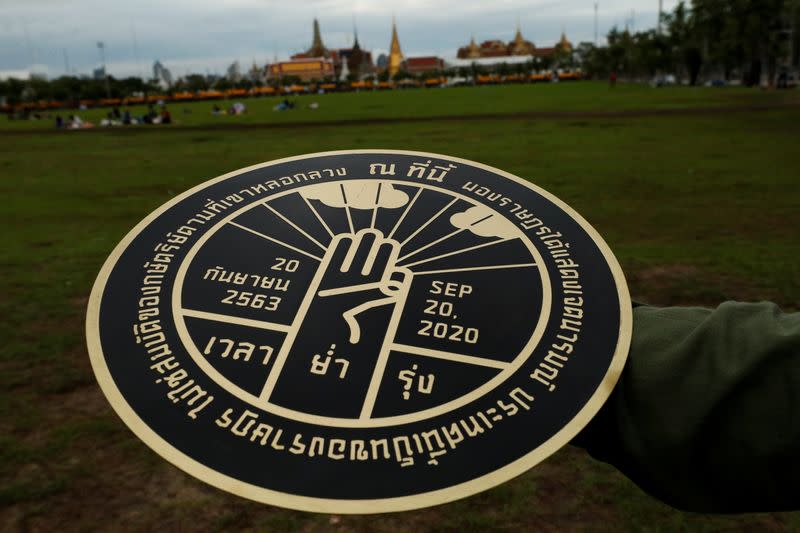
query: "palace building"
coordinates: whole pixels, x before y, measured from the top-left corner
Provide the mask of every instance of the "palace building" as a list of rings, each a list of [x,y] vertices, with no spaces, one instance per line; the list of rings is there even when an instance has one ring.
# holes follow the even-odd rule
[[[473,59],[528,56],[545,57],[551,56],[558,51],[562,50],[568,53],[572,51],[572,45],[562,31],[561,40],[554,47],[544,48],[537,48],[534,43],[524,38],[518,25],[514,39],[507,43],[500,40],[487,40],[478,45],[473,37],[468,45],[458,49],[457,58],[463,60]]]
[[[325,59],[331,64],[332,70],[321,64],[317,79],[322,79],[328,76],[340,76],[344,65],[346,64],[347,73],[355,74],[358,78],[371,74],[375,70],[371,52],[361,49],[356,31],[352,48],[329,49],[323,44],[318,20],[314,18],[312,43],[309,49],[304,52],[292,55],[291,59],[295,61],[316,59],[323,64]]]
[[[279,61],[267,66],[267,78],[282,80],[287,77],[297,77],[301,81],[319,81],[335,76],[335,68],[331,53],[323,44],[318,21],[313,19],[313,34],[311,47],[307,51],[292,55],[290,61]]]
[[[372,74],[375,70],[371,52],[362,49],[359,43],[357,32],[354,31],[354,42],[352,47],[339,49],[332,51],[332,56],[338,77],[345,68],[349,74],[353,74],[359,79]]]
[[[412,75],[441,73],[448,67],[468,67],[474,64],[486,67],[492,67],[499,64],[524,64],[535,58],[553,58],[562,53],[572,53],[573,47],[563,31],[560,40],[552,47],[538,47],[532,42],[525,39],[518,24],[513,40],[506,42],[497,39],[483,41],[479,46],[473,36],[468,45],[458,49],[457,58],[446,63],[443,59],[435,56],[405,57],[400,46],[396,23],[393,16],[389,53],[378,58],[376,68],[371,52],[363,49],[358,41],[358,33],[354,31],[353,47],[348,48],[328,49],[323,42],[318,19],[313,20],[311,46],[305,51],[291,56],[291,60],[276,62],[266,68],[267,78],[282,80],[291,76],[305,82],[337,79],[344,81],[351,79],[362,80],[378,71],[387,72],[392,78],[399,72],[404,71]]]
[[[438,73],[445,69],[444,60],[435,56],[423,56],[419,57],[410,57],[405,60],[402,65],[405,71],[412,75],[417,75],[427,73]]]
[[[313,81],[320,81],[330,77],[334,76],[335,72],[333,62],[329,59],[322,57],[317,58],[293,58],[292,60],[273,63],[267,67],[268,79],[275,79],[282,80],[286,77],[298,77],[302,82]]]

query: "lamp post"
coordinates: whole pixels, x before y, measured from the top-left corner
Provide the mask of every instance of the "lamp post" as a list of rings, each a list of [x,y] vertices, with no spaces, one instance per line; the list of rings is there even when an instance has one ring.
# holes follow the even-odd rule
[[[594,42],[595,46],[598,46],[598,2],[594,2]]]
[[[105,82],[106,94],[107,98],[110,98],[110,87],[108,74],[106,69],[105,52],[105,44],[101,41],[97,41],[97,47],[99,51],[101,62]]]

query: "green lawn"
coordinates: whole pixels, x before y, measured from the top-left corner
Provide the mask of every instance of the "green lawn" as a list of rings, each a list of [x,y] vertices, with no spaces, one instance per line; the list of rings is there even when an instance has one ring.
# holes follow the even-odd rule
[[[678,512],[647,496],[617,472],[569,446],[532,471],[497,488],[459,502],[417,512],[369,517],[336,517],[291,512],[245,501],[207,486],[175,469],[138,441],[111,410],[95,382],[84,345],[83,320],[90,287],[103,261],[122,236],[149,212],[186,188],[233,169],[289,155],[335,149],[386,148],[434,151],[475,160],[521,175],[556,194],[584,215],[606,239],[622,263],[635,297],[658,304],[715,304],[725,299],[771,299],[790,309],[800,309],[800,189],[796,147],[800,132],[800,108],[770,111],[652,116],[543,118],[367,123],[239,130],[202,128],[171,131],[157,128],[91,133],[0,135],[0,191],[8,201],[3,216],[0,291],[0,392],[0,530],[202,529],[393,531],[510,529],[515,530],[790,530],[800,528],[800,513],[712,516]],[[247,117],[219,117],[220,121],[306,120],[460,114],[756,105],[797,96],[792,94],[680,88],[664,90],[622,85],[612,92],[602,84],[533,85],[319,96],[320,110],[278,114],[265,111],[275,100],[253,100]],[[201,115],[201,103],[185,121],[207,126],[214,117]]]
[[[386,119],[495,114],[594,112],[617,112],[639,110],[660,110],[749,105],[768,105],[786,102],[800,103],[798,92],[753,91],[745,88],[727,88],[723,89],[674,87],[654,89],[644,85],[619,85],[613,89],[600,82],[564,82],[558,83],[377,91],[305,95],[288,98],[297,102],[296,109],[276,113],[272,108],[282,100],[278,97],[265,97],[240,100],[248,106],[248,113],[240,116],[213,116],[211,111],[215,103],[225,110],[233,101],[176,103],[168,105],[177,126],[265,124],[336,121],[362,119]],[[0,129],[53,129],[53,120],[15,121],[0,120]],[[110,109],[77,111],[82,119],[98,124]],[[133,106],[130,111],[134,117],[144,115],[147,106]],[[319,108],[315,110],[307,108],[311,102],[318,102]],[[61,111],[64,118],[76,111]]]

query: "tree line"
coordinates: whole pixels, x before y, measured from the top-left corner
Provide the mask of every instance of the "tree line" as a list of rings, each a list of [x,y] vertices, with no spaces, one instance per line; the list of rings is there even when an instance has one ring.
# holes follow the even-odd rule
[[[582,60],[584,68],[598,75],[608,75],[613,72],[633,78],[653,76],[662,73],[674,74],[694,85],[702,78],[713,79],[736,80],[747,86],[759,85],[764,76],[771,86],[781,72],[799,68],[800,55],[800,0],[692,0],[690,4],[681,1],[672,12],[663,15],[659,28],[635,33],[614,28],[607,34],[607,46],[586,48]]]

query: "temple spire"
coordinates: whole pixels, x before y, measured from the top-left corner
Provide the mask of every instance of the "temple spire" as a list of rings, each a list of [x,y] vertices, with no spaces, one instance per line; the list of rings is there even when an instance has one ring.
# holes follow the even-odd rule
[[[521,26],[518,19],[514,40],[509,45],[509,55],[530,55],[532,52],[533,45],[525,40],[521,32]]]
[[[517,23],[514,41],[515,44],[519,45],[524,42],[524,39],[521,32],[521,26],[519,21],[518,19]]]
[[[468,47],[467,56],[469,58],[477,58],[481,57],[479,48],[475,40],[474,34],[473,36],[472,34],[470,43]]]
[[[354,41],[349,56],[343,62],[350,72],[357,77],[359,77],[367,71],[369,67],[366,64],[367,60],[366,53],[361,48],[358,40],[357,29],[354,22]]]
[[[562,25],[562,30],[561,37],[559,41],[556,46],[559,49],[564,52],[571,53],[573,49],[572,43],[567,39],[565,32]]]
[[[353,23],[354,37],[354,41],[353,48],[359,48],[360,46],[358,40],[357,30],[357,26],[355,21],[355,17],[353,14]]]
[[[328,50],[324,47],[321,36],[318,20],[314,17],[313,24],[313,38],[311,47],[307,53],[310,57],[328,57]]]
[[[393,16],[392,21],[392,38],[389,57],[388,68],[390,76],[394,76],[400,70],[402,62],[404,58],[400,47],[395,18]]]

